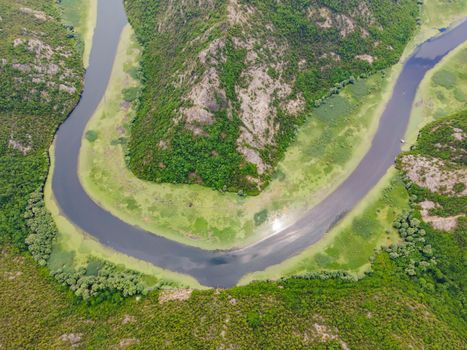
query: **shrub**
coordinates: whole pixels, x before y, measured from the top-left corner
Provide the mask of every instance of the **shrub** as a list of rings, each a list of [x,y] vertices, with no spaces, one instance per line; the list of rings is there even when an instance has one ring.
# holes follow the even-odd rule
[[[82,267],[77,270],[73,270],[70,272],[60,269],[52,272],[53,275],[62,285],[67,286],[79,297],[85,300],[104,294],[110,295],[116,293],[124,297],[145,293],[145,289],[141,281],[141,274],[134,271],[124,270],[118,270],[115,265],[106,262],[98,269],[97,274],[93,275],[89,274],[86,268]]]
[[[98,138],[98,133],[96,131],[92,130],[88,130],[85,134],[85,138],[90,142],[92,143],[93,142]]]
[[[42,192],[39,189],[31,194],[24,217],[26,219],[26,223],[31,232],[27,237],[25,241],[31,254],[36,261],[42,266],[46,265],[52,251],[52,245],[57,233],[56,227],[52,217],[45,207]]]

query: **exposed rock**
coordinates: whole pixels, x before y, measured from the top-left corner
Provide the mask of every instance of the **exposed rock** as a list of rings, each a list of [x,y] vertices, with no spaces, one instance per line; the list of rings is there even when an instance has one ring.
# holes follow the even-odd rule
[[[136,318],[135,317],[131,315],[125,314],[123,320],[122,319],[122,324],[125,324],[132,323],[136,322]]]
[[[9,140],[9,147],[10,147],[19,151],[24,155],[27,155],[31,149],[32,148],[31,145],[24,145],[20,142],[15,140],[11,137]],[[31,143],[31,137],[29,134],[29,139]]]
[[[423,156],[408,155],[401,158],[403,168],[410,180],[419,186],[430,190],[431,191],[456,196],[463,195],[467,195],[467,168],[448,170],[446,165],[442,160],[434,158],[430,158]],[[463,191],[457,194],[453,189],[457,183],[462,183],[466,185]]]
[[[24,44],[25,41],[24,40],[20,38],[15,38],[17,39],[14,39],[13,43],[13,47],[15,47],[15,48],[23,44]]]
[[[60,84],[59,86],[59,90],[62,91],[66,92],[70,94],[74,94],[76,92],[76,88],[75,87],[71,87],[64,84]]]
[[[61,335],[59,339],[64,342],[68,342],[72,347],[76,347],[79,346],[81,341],[82,335],[81,333],[66,333],[62,335]]]
[[[435,203],[426,199],[425,201],[419,203],[422,209],[421,213],[423,221],[432,225],[436,229],[444,231],[454,231],[457,227],[457,222],[458,218],[462,217],[464,215],[460,215],[447,217],[431,216],[429,213],[430,210],[439,206]]]
[[[329,9],[325,7],[321,7],[317,12],[316,9],[312,8],[308,9],[308,18],[312,21],[315,16],[315,14],[319,13],[319,20],[316,24],[320,27],[324,29],[332,28],[333,24],[332,17],[332,13]]]
[[[191,297],[192,291],[192,289],[167,289],[169,290],[164,290],[160,292],[159,297],[158,299],[160,304],[162,304],[169,301],[182,301],[187,300]]]
[[[22,273],[21,271],[11,272],[8,271],[4,273],[6,279],[11,281],[16,279],[18,277],[22,275]]]
[[[228,14],[229,23],[232,25],[236,25],[240,24],[244,25],[247,24],[250,17],[254,12],[254,8],[247,5],[243,5],[239,4],[237,0],[228,0],[227,8]]]
[[[459,141],[463,141],[466,137],[466,133],[461,129],[457,128],[453,128],[453,134],[452,134],[455,139]]]
[[[361,54],[363,55],[359,55],[355,56],[355,58],[361,60],[366,61],[371,64],[375,61],[375,58],[373,56],[366,54]]]
[[[139,340],[135,338],[125,338],[121,340],[120,339],[119,346],[122,350],[123,349],[128,347],[132,345],[138,344],[139,342]]]
[[[23,7],[19,10],[23,13],[31,15],[37,19],[44,21],[51,19],[51,17],[47,16],[44,12],[31,9],[32,8]]]
[[[24,73],[30,72],[31,70],[31,66],[27,64],[23,64],[15,63],[11,66],[15,69],[20,71]]]
[[[52,58],[53,52],[53,51],[50,45],[45,44],[40,40],[32,38],[34,39],[28,39],[28,45],[27,47],[29,51],[35,53],[36,57],[37,58],[41,59],[42,58],[48,59],[48,60]]]

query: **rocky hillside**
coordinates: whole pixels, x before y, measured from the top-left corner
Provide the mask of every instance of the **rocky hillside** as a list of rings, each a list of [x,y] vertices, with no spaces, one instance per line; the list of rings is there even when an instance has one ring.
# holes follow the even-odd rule
[[[23,216],[29,194],[42,185],[48,168],[48,159],[46,151],[50,144],[57,126],[63,121],[77,102],[82,86],[83,67],[75,36],[71,29],[64,26],[60,18],[60,12],[55,0],[0,0],[0,241],[11,239],[20,245],[24,245],[24,238],[27,233]]]
[[[126,5],[130,20],[145,51],[142,64],[144,87],[133,126],[130,147],[130,168],[141,178],[158,182],[197,183],[223,190],[256,193],[266,185],[276,164],[293,138],[297,127],[314,106],[322,103],[322,97],[335,93],[359,76],[387,67],[397,61],[415,26],[418,9],[415,0],[337,1],[330,0],[286,1],[264,0],[157,0],[127,0]]]

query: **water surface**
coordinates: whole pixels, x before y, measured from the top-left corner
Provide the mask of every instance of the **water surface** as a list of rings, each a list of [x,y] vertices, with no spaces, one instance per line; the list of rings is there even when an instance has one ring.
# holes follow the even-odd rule
[[[58,130],[55,147],[55,165],[52,187],[55,197],[63,215],[80,228],[94,237],[103,244],[123,253],[152,263],[163,268],[191,275],[204,285],[216,287],[229,287],[237,283],[244,274],[265,269],[296,254],[317,241],[364,197],[386,172],[400,151],[400,140],[404,135],[417,89],[426,72],[451,50],[467,40],[467,21],[420,45],[406,62],[395,86],[393,94],[381,118],[378,129],[372,141],[371,147],[358,166],[338,188],[293,225],[258,243],[235,251],[208,251],[182,244],[129,225],[97,205],[82,188],[78,176],[78,161],[82,135],[88,121],[92,116],[104,94],[109,80],[121,33],[127,22],[122,0],[98,0],[97,24],[94,35],[89,67],[85,76],[85,85],[81,100],[64,124]]]

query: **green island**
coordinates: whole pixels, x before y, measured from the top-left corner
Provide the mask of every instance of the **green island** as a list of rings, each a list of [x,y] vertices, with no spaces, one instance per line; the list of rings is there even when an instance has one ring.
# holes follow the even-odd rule
[[[427,73],[417,92],[403,149],[395,164],[363,200],[318,242],[278,265],[244,276],[236,288],[208,289],[191,276],[179,274],[117,252],[96,241],[62,215],[51,186],[54,167],[53,134],[79,101],[84,69],[88,64],[97,7],[94,0],[0,0],[0,307],[0,349],[459,349],[466,348],[465,281],[467,93],[467,43],[460,45]],[[130,23],[123,31],[106,94],[88,124],[83,137],[78,176],[90,197],[117,217],[153,233],[208,250],[247,245],[267,237],[280,218],[291,222],[334,190],[356,166],[366,152],[403,64],[397,61],[410,55],[416,45],[467,15],[466,0],[370,1],[373,18],[369,18],[357,1],[287,1],[279,3],[267,0],[203,1],[200,8],[193,7],[194,1],[125,1]],[[289,96],[272,96],[278,133],[273,143],[258,151],[268,170],[261,174],[240,156],[236,144],[243,123],[238,92],[249,87],[247,72],[254,66],[246,57],[249,48],[235,48],[241,42],[253,44],[258,64],[273,82],[294,81]],[[215,123],[174,124],[175,112],[196,106],[186,99],[199,81],[193,79],[172,89],[170,79],[188,66],[200,78],[213,66],[194,64],[200,53],[222,37],[225,45],[211,57],[219,75],[218,108],[212,111]],[[270,22],[280,33],[277,50],[287,41],[287,53],[271,58],[263,49],[270,38],[264,29]],[[291,119],[282,105],[304,100],[303,110]],[[327,56],[309,54],[316,41]],[[307,25],[302,9],[307,8],[316,25]],[[367,54],[381,59],[372,62],[354,57]],[[303,66],[301,55],[315,58]],[[183,27],[180,13],[191,19]],[[285,59],[291,66],[281,66],[277,60]],[[207,28],[212,28],[209,35],[198,39]],[[328,69],[316,71],[325,60]],[[164,152],[154,151],[165,141]],[[219,137],[226,142],[219,148]]]

